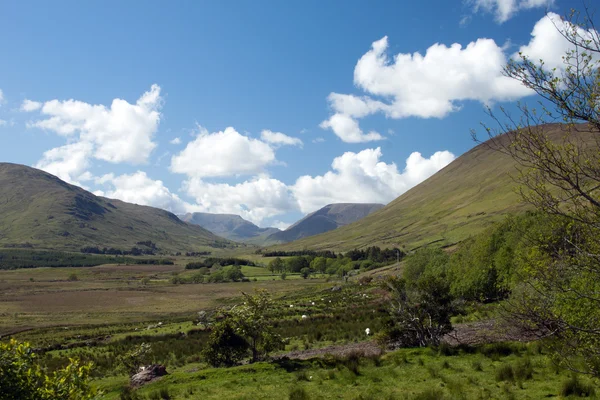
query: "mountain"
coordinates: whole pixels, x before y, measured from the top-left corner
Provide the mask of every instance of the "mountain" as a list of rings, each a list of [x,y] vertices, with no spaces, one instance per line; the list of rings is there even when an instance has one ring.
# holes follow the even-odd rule
[[[163,252],[209,250],[208,247],[221,247],[233,244],[200,227],[183,222],[175,215],[162,209],[132,204],[97,196],[76,186],[71,185],[50,174],[37,169],[21,165],[0,162],[0,247],[31,247],[36,248],[79,251],[83,246],[113,247],[117,249],[129,249],[139,242],[152,241]]]
[[[183,221],[200,226],[217,235],[234,241],[247,243],[260,244],[267,236],[281,231],[277,228],[261,228],[237,215],[231,214],[218,214],[195,212],[197,213],[188,213],[178,217]]]
[[[306,216],[285,230],[271,235],[266,239],[266,243],[284,243],[327,232],[359,220],[365,217],[375,211],[381,209],[385,205],[368,203],[364,204],[358,203],[338,203],[336,204],[330,204]]]
[[[382,247],[404,247],[408,250],[433,243],[444,246],[455,244],[483,230],[494,222],[503,218],[506,214],[524,211],[528,206],[522,203],[513,178],[518,175],[517,164],[512,158],[490,148],[489,143],[483,143],[468,151],[431,177],[402,195],[383,208],[356,222],[323,234],[306,238],[276,247],[277,250],[326,249],[341,251],[375,245]],[[573,138],[580,141],[584,146],[598,146],[587,128],[583,126],[578,128]],[[542,127],[550,139],[560,141],[564,134],[563,126],[559,124],[549,124]]]

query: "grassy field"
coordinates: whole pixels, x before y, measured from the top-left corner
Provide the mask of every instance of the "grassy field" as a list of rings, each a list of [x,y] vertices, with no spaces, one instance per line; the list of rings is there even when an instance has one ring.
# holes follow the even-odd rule
[[[377,284],[359,285],[356,280],[345,283],[320,279],[302,279],[282,280],[261,267],[241,267],[251,282],[173,285],[169,282],[175,274],[187,274],[183,257],[173,265],[111,265],[83,268],[43,268],[0,271],[0,329],[3,335],[25,341],[42,350],[41,361],[50,370],[65,365],[69,356],[95,363],[93,384],[102,390],[104,399],[360,399],[512,399],[564,398],[569,390],[594,388],[599,383],[582,378],[574,383],[570,374],[555,367],[539,343],[491,344],[477,347],[402,349],[379,356],[371,352],[378,347],[364,334],[367,326],[374,335],[383,329],[387,313],[385,294]],[[197,322],[197,311],[239,303],[241,292],[250,292],[255,288],[266,288],[274,295],[275,303],[269,314],[276,331],[288,340],[284,349],[276,353],[271,361],[229,368],[210,368],[200,356],[209,332]],[[149,362],[164,364],[170,374],[127,395],[123,390],[129,380],[116,361],[118,356],[146,342],[152,347]],[[402,264],[380,269],[379,274],[396,273],[402,269]]]
[[[213,369],[197,363],[173,369],[169,375],[140,389],[136,394],[143,399],[364,399],[524,399],[563,398],[574,385],[570,374],[555,369],[551,361],[534,346],[512,345],[498,348],[496,353],[493,348],[473,349],[453,355],[445,355],[436,350],[426,349],[404,349],[387,354],[382,357],[337,357],[333,356],[305,361],[287,360],[242,366],[229,369]],[[106,399],[119,399],[121,389],[127,382],[126,377],[114,377],[98,380],[98,386],[104,390]],[[591,387],[595,384],[584,378],[579,381],[581,387]]]
[[[180,258],[175,265],[107,265],[92,267],[54,268],[41,268],[0,271],[0,335],[25,329],[62,325],[107,324],[125,321],[141,321],[159,318],[164,315],[188,315],[207,308],[215,307],[228,299],[239,297],[242,291],[250,292],[257,288],[266,288],[277,296],[306,288],[317,288],[324,283],[323,279],[301,279],[299,275],[289,275],[285,281],[261,267],[243,267],[243,273],[252,281],[234,283],[174,285],[170,283],[172,277],[179,274],[183,276],[195,272],[183,269],[187,259]]]

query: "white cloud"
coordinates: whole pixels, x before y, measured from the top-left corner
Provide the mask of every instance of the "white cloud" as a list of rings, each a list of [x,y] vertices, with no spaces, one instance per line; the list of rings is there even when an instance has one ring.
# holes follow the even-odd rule
[[[482,11],[487,13],[491,13],[495,14],[495,18],[498,23],[502,23],[505,22],[515,15],[518,11],[536,8],[549,8],[554,4],[554,0],[471,0],[470,2],[473,6],[474,12]]]
[[[321,143],[325,142],[325,139],[321,137],[318,137],[314,139],[311,141],[314,143]]]
[[[321,128],[326,129],[331,128],[334,133],[344,142],[349,143],[360,143],[381,140],[385,138],[373,130],[367,134],[364,134],[356,120],[350,116],[339,113],[335,113],[328,120],[324,121],[320,124]]]
[[[502,68],[507,62],[504,50],[491,39],[479,39],[463,48],[460,44],[455,43],[448,47],[442,44],[435,44],[428,48],[425,54],[396,54],[391,62],[386,52],[388,45],[387,37],[373,43],[372,49],[360,58],[355,68],[354,75],[355,84],[370,94],[393,98],[392,103],[378,106],[390,118],[402,118],[412,116],[424,118],[436,117],[440,118],[461,108],[458,102],[466,100],[475,100],[484,103],[495,101],[514,100],[531,93],[519,83],[502,75]]]
[[[38,110],[42,107],[42,103],[41,102],[33,101],[28,99],[24,99],[22,103],[20,109],[21,111],[25,112],[29,112]]]
[[[278,132],[273,132],[269,130],[263,130],[261,133],[261,139],[264,141],[273,145],[287,145],[303,147],[303,142],[298,138],[291,137],[282,133]]]
[[[5,101],[5,99],[4,94],[1,88],[0,91],[0,107]]]
[[[44,153],[42,159],[34,166],[56,176],[69,183],[82,186],[81,182],[90,179],[90,174],[86,171],[90,164],[89,160],[93,149],[92,145],[87,142],[76,142],[48,150]]]
[[[277,228],[281,230],[285,230],[290,226],[293,224],[284,222],[281,221],[276,220],[269,223],[270,228],[271,227]]]
[[[178,137],[177,137],[173,139],[168,143],[175,145],[181,144],[181,139]]]
[[[567,52],[576,48],[560,32],[572,32],[573,29],[577,29],[577,34],[582,38],[586,40],[591,40],[595,39],[597,43],[599,36],[599,32],[591,30],[587,31],[579,27],[575,28],[567,21],[565,21],[557,14],[553,13],[549,13],[536,23],[531,33],[532,38],[527,45],[520,47],[519,51],[511,56],[516,60],[520,59],[519,52],[534,62],[538,62],[540,59],[544,61],[545,65],[548,69],[565,69],[563,58]],[[594,54],[597,62],[600,58],[597,54]]]
[[[187,144],[186,148],[171,158],[171,171],[186,174],[190,177],[200,178],[207,177],[217,177],[246,174],[250,175],[262,172],[266,166],[276,161],[274,150],[265,142],[239,134],[234,128],[228,127],[224,131],[209,133],[203,129],[195,139]]]
[[[184,182],[184,191],[196,200],[196,204],[192,207],[197,211],[216,213],[231,213],[239,215],[258,225],[266,218],[275,216],[299,208],[288,187],[283,182],[261,175],[244,182],[232,185],[221,183],[208,183],[196,177]]]
[[[406,161],[406,165],[403,171],[399,172],[395,163],[387,164],[380,161],[382,153],[380,148],[366,149],[358,153],[347,152],[333,160],[332,170],[321,176],[303,176],[298,179],[292,189],[302,212],[309,213],[331,203],[346,202],[372,202],[387,203],[430,176],[448,164],[455,158],[453,154],[447,151],[437,152],[427,159],[417,152],[412,153]]]
[[[377,131],[364,134],[359,125],[358,119],[379,112],[384,113],[386,117],[396,119],[411,117],[428,118],[442,118],[460,109],[463,101],[472,100],[487,104],[497,101],[512,101],[534,93],[519,82],[502,75],[502,68],[507,62],[506,50],[491,39],[478,39],[464,47],[457,43],[448,46],[437,43],[429,47],[424,54],[418,53],[399,53],[392,57],[387,54],[389,40],[385,37],[372,43],[372,48],[359,59],[354,69],[354,84],[370,96],[358,96],[346,94],[332,93],[327,97],[333,114],[319,125],[325,129],[330,129],[345,142],[355,143],[384,139]],[[381,100],[370,97],[379,96]]]
[[[8,123],[6,120],[0,119],[0,126],[6,126]]]
[[[40,113],[48,118],[28,123],[28,127],[36,127],[53,131],[63,136],[77,136],[80,142],[84,142],[93,147],[92,156],[98,159],[114,163],[128,162],[134,164],[146,163],[152,151],[157,145],[152,141],[160,120],[160,109],[162,102],[159,85],[152,85],[150,91],[146,92],[133,105],[122,99],[114,99],[109,109],[103,105],[92,105],[84,102],[73,100],[60,101],[52,100],[44,103]]]
[[[138,171],[132,174],[126,174],[115,177],[113,174],[107,174],[95,180],[96,183],[110,186],[110,188],[102,191],[96,191],[101,195],[110,198],[118,199],[126,202],[143,205],[151,206],[161,208],[177,214],[181,214],[186,212],[190,209],[190,205],[185,202],[175,194],[171,193],[161,180],[154,180],[148,177],[146,173],[142,171]]]

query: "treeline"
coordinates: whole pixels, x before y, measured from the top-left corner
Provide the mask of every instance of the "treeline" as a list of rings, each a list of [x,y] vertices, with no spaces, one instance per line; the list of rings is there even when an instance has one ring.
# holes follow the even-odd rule
[[[249,281],[242,272],[240,265],[232,265],[224,267],[216,264],[211,270],[209,267],[200,267],[196,273],[189,277],[182,277],[177,275],[170,279],[172,284],[192,284],[215,283]]]
[[[115,255],[130,255],[134,256],[147,255],[155,255],[156,248],[148,248],[144,249],[136,247],[133,247],[129,250],[123,250],[110,247],[109,249],[105,247],[101,249],[96,246],[87,246],[80,249],[81,253],[90,254]]]
[[[0,269],[14,269],[25,268],[48,267],[86,267],[112,263],[123,263],[129,261],[123,258],[110,257],[98,255],[89,255],[74,253],[51,251],[41,251],[9,249],[2,249],[0,252]]]
[[[256,266],[256,264],[249,260],[237,258],[225,258],[209,257],[201,261],[188,263],[185,268],[187,269],[191,269],[210,268],[217,264],[221,266],[231,266],[229,265],[238,266],[243,265],[252,266]]]
[[[0,269],[6,270],[11,269],[49,267],[89,267],[106,264],[135,264],[158,265],[174,265],[173,261],[169,259],[139,259],[93,254],[87,254],[40,250],[4,249],[0,249]]]
[[[509,217],[486,231],[462,243],[456,252],[449,254],[440,249],[422,249],[407,257],[404,272],[404,278],[409,285],[417,285],[421,282],[433,279],[441,279],[449,285],[448,289],[453,297],[467,301],[490,302],[506,298],[518,282],[517,272],[525,268],[523,261],[532,250],[532,243],[544,232],[553,228],[548,218],[534,213],[529,213],[516,217]]]
[[[404,257],[405,253],[396,248],[391,249],[387,248],[383,250],[376,246],[360,250],[355,249],[344,254],[339,253],[336,257],[330,257],[310,255],[304,255],[294,256],[284,259],[278,257],[271,261],[268,267],[271,272],[284,273],[288,272],[293,273],[301,273],[304,278],[316,273],[342,276],[347,275],[352,271],[366,271],[384,266],[388,264]]]
[[[256,254],[262,254],[263,257],[279,257],[302,256],[320,257],[329,258],[337,258],[336,253],[328,250],[322,251],[305,250],[293,251],[273,251],[263,252],[259,249]]]

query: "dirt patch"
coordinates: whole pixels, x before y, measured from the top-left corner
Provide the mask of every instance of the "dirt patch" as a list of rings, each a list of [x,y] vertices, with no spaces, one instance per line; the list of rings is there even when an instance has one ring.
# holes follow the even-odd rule
[[[453,331],[444,337],[444,341],[451,345],[476,345],[490,343],[509,341],[529,342],[537,339],[538,337],[535,332],[521,328],[515,325],[511,325],[501,320],[487,320],[468,323],[456,324]]]
[[[539,337],[533,332],[525,330],[513,325],[509,325],[505,322],[496,320],[487,320],[468,323],[456,324],[453,331],[444,337],[443,341],[453,346],[460,345],[468,345],[473,346],[482,344],[509,341],[515,341],[526,342],[535,340]],[[384,352],[378,344],[373,341],[364,341],[366,342],[353,343],[331,346],[315,349],[293,351],[282,355],[282,357],[286,357],[303,360],[330,355],[345,357],[353,353],[357,353],[367,357],[372,356],[380,355]]]
[[[341,357],[345,357],[351,354],[359,354],[366,357],[380,355],[383,353],[381,347],[372,341],[364,341],[366,342],[352,343],[341,345],[337,345],[314,349],[294,351],[282,355],[282,357],[288,357],[292,359],[299,359],[304,360],[327,355],[332,355]]]

